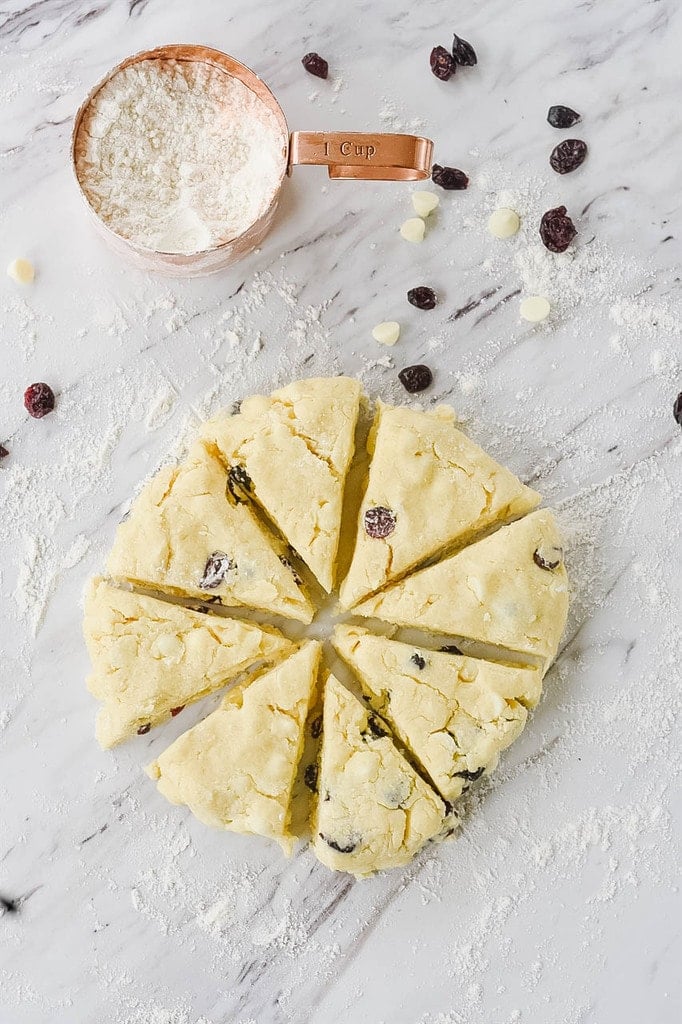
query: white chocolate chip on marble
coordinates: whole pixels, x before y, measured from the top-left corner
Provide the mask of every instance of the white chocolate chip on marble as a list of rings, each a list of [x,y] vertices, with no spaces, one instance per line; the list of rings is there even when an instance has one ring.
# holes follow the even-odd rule
[[[488,221],[488,231],[495,237],[499,239],[505,239],[511,237],[517,233],[520,227],[520,219],[518,214],[514,210],[507,208],[499,208],[492,213]]]
[[[400,233],[403,238],[410,242],[417,243],[423,241],[425,233],[425,225],[424,220],[419,217],[415,217],[405,220],[400,228]]]
[[[25,285],[33,282],[35,275],[35,270],[33,265],[29,260],[20,257],[11,261],[7,268],[7,273],[9,277],[17,283]]]
[[[545,297],[539,296],[529,296],[520,302],[520,316],[527,321],[533,323],[538,323],[546,319],[550,312],[551,307],[549,302]]]
[[[391,346],[397,342],[400,334],[400,323],[393,321],[389,321],[378,324],[373,328],[372,333],[373,338],[382,345]]]
[[[434,211],[439,204],[439,197],[434,193],[427,191],[417,191],[412,193],[412,200],[414,208],[419,217],[424,218]]]

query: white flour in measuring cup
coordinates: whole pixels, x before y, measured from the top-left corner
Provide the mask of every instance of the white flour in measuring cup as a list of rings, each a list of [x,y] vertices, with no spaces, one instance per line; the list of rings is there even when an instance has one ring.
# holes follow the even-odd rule
[[[275,116],[259,97],[237,79],[209,63],[153,59],[137,62],[115,74],[94,96],[82,119],[76,142],[76,170],[82,189],[95,212],[113,231],[138,245],[160,252],[189,255],[211,249],[240,235],[266,211],[278,187],[284,168],[286,140]]]

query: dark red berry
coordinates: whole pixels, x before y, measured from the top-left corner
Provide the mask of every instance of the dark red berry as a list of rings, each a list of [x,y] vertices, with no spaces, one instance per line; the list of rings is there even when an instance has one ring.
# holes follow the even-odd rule
[[[398,378],[408,393],[417,393],[426,389],[432,384],[433,378],[432,372],[428,366],[421,364],[416,364],[405,368],[399,372]]]
[[[238,504],[245,503],[252,488],[252,482],[245,468],[239,465],[235,465],[229,469],[228,474],[227,488],[234,501]]]
[[[550,125],[558,129],[563,129],[570,128],[581,120],[581,115],[569,107],[562,105],[554,105],[549,108],[547,120]]]
[[[556,253],[560,253],[566,250],[577,233],[576,229],[571,219],[567,214],[565,206],[561,206],[548,210],[541,219],[540,232],[541,239],[548,250]]]
[[[539,548],[534,551],[533,555],[533,559],[536,565],[540,568],[547,571],[551,571],[559,567],[563,560],[563,549],[556,546],[551,546],[540,550]]]
[[[366,510],[364,516],[364,527],[367,535],[375,539],[383,539],[389,536],[394,532],[396,524],[396,518],[394,513],[388,508],[381,506],[375,506]]]
[[[682,427],[682,392],[680,392],[674,402],[673,407],[673,415],[676,422]]]
[[[550,165],[557,173],[562,174],[570,173],[578,168],[584,161],[587,155],[587,146],[584,141],[576,139],[566,139],[555,147],[550,156]]]
[[[186,705],[182,705],[171,709],[171,717],[175,717],[181,713],[184,709]]]
[[[473,48],[470,43],[455,34],[453,38],[452,53],[453,59],[457,65],[470,67],[477,65],[477,56]]]
[[[311,736],[316,739],[322,734],[323,728],[323,718],[321,714],[312,720],[310,727]]]
[[[442,46],[435,46],[431,52],[430,57],[430,64],[432,72],[437,78],[443,81],[447,81],[456,71],[456,63],[451,53]]]
[[[308,764],[304,771],[304,781],[306,786],[313,792],[317,792],[318,772],[318,766],[315,764]]]
[[[151,723],[147,723],[140,726],[137,730],[137,734],[141,736],[146,734],[150,732],[151,728]]]
[[[9,451],[4,445],[0,444],[0,459],[4,459],[5,458],[9,455]]]
[[[327,79],[328,75],[328,62],[318,54],[314,52],[310,52],[303,57],[301,62],[306,70],[311,74],[322,79]]]
[[[424,310],[429,310],[434,308],[437,301],[435,293],[429,286],[418,286],[408,291],[407,296],[408,302],[417,308]]]
[[[18,912],[20,907],[20,900],[7,897],[0,895],[0,909],[4,913],[13,914]]]
[[[468,176],[462,171],[456,168],[434,164],[432,170],[432,181],[444,189],[449,190],[463,190],[467,188],[469,181]]]
[[[206,590],[217,588],[223,582],[230,571],[237,567],[231,558],[223,552],[215,551],[209,557],[206,562],[203,575],[199,585],[200,588]]]
[[[24,404],[26,409],[33,418],[41,418],[50,413],[55,408],[55,397],[51,388],[45,383],[39,382],[31,385],[27,388],[24,394]]]

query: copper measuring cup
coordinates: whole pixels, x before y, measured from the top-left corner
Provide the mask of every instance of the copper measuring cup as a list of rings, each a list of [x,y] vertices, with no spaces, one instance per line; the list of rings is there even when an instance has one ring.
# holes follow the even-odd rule
[[[90,92],[76,114],[71,141],[72,166],[80,192],[99,232],[115,251],[132,261],[138,268],[177,277],[191,277],[205,275],[228,267],[257,247],[271,227],[285,177],[290,175],[295,164],[327,165],[330,178],[382,180],[422,180],[430,176],[433,144],[431,140],[413,135],[374,133],[289,131],[283,111],[272,92],[252,70],[221,51],[195,44],[174,44],[160,47],[133,55],[116,66]],[[190,61],[211,64],[239,80],[258,97],[275,117],[283,138],[281,176],[268,207],[242,234],[210,249],[190,254],[159,252],[136,243],[117,233],[103,221],[90,204],[79,175],[79,133],[84,115],[96,94],[111,78],[134,63],[150,60]]]

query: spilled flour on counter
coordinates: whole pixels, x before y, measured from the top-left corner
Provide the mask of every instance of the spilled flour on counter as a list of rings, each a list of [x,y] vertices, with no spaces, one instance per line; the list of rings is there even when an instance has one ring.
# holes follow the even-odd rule
[[[48,448],[27,453],[32,423],[17,428],[11,459],[0,471],[0,511],[17,569],[1,581],[23,636],[40,629],[43,615],[64,582],[78,583],[107,544],[131,485],[154,471],[177,436],[192,437],[199,421],[251,392],[268,391],[294,377],[359,370],[373,391],[395,401],[395,370],[422,330],[437,377],[437,397],[454,403],[475,436],[504,460],[521,452],[541,491],[556,505],[568,539],[568,567],[574,591],[564,649],[547,679],[545,694],[524,734],[493,776],[470,792],[459,837],[428,849],[410,868],[363,882],[323,873],[304,851],[285,861],[275,849],[254,850],[239,838],[195,828],[190,815],[162,805],[139,766],[206,712],[206,705],[108,760],[88,748],[84,795],[94,827],[74,834],[72,796],[39,797],[40,808],[65,831],[61,846],[78,851],[73,872],[93,921],[87,990],[99,999],[95,1013],[114,1024],[299,1024],[310,1019],[363,1020],[365,996],[375,990],[381,948],[390,950],[411,988],[418,1024],[586,1024],[594,1016],[583,995],[607,967],[603,955],[612,932],[630,926],[637,901],[675,902],[678,855],[665,774],[680,762],[674,722],[679,712],[679,579],[668,563],[681,538],[677,501],[682,445],[665,400],[679,370],[673,299],[647,290],[647,268],[627,266],[599,241],[558,262],[537,251],[531,228],[514,249],[493,248],[462,275],[428,325],[416,320],[394,360],[355,356],[353,330],[343,335],[343,298],[303,302],[304,286],[282,274],[256,273],[232,296],[206,300],[144,283],[125,304],[110,293],[83,326],[83,348],[106,336],[113,346],[139,334],[141,351],[120,370],[94,368],[59,397]],[[563,361],[577,344],[592,373],[592,356],[640,370],[641,415],[630,421],[626,402],[612,406],[615,369],[598,408],[585,410],[563,376]],[[518,288],[551,288],[556,317],[548,329],[501,328],[492,307]],[[463,220],[463,246],[485,230],[485,211],[501,201],[500,187],[471,202],[482,214],[442,213]],[[28,989],[21,975],[0,972],[9,1006],[31,1000],[48,1015],[62,1008]],[[123,933],[138,934],[151,952],[140,993],[138,944],[122,949]],[[22,723],[0,713],[3,738],[34,741]],[[575,957],[561,960],[554,938],[559,912]],[[446,319],[467,302],[473,296],[499,289],[457,320]],[[71,942],[83,926],[78,915],[65,915],[62,927]],[[527,378],[503,359],[522,345]],[[602,306],[613,335],[592,323],[595,305]],[[42,858],[35,865],[48,879],[60,852]],[[91,720],[87,695],[83,691],[75,726]],[[552,372],[532,372],[551,345]],[[582,901],[566,916],[563,907],[578,890]],[[529,220],[539,201],[528,188]],[[28,665],[35,648],[29,637],[23,648]],[[78,993],[84,980],[74,976],[67,991]],[[63,691],[73,695],[81,681],[69,680]],[[19,872],[11,852],[2,868]],[[571,337],[560,333],[571,316]]]
[[[327,304],[299,307],[296,286],[285,277],[264,272],[255,274],[240,290],[232,306],[218,299],[207,309],[190,302],[182,303],[171,291],[151,288],[151,296],[141,292],[135,314],[112,298],[101,297],[81,332],[80,345],[100,336],[103,326],[113,339],[122,338],[141,326],[146,342],[166,353],[163,359],[145,359],[144,370],[134,364],[103,375],[94,370],[73,387],[58,395],[57,405],[48,422],[58,438],[58,445],[49,444],[49,452],[38,450],[31,464],[23,461],[21,445],[16,444],[0,475],[0,511],[7,543],[19,558],[16,581],[11,592],[15,613],[32,638],[38,633],[50,600],[62,576],[84,559],[91,547],[89,508],[94,496],[111,490],[115,482],[117,452],[123,440],[138,428],[160,437],[155,462],[141,464],[140,478],[150,475],[159,463],[173,456],[163,444],[163,427],[168,436],[179,435],[174,454],[182,453],[185,439],[191,439],[199,423],[219,409],[231,406],[243,396],[245,380],[254,391],[269,391],[278,383],[286,383],[304,364],[324,374],[335,364],[322,319]],[[19,337],[51,326],[25,311],[24,305],[7,307],[8,316],[13,312]],[[287,339],[276,371],[261,366],[261,352]],[[193,362],[186,358],[196,330],[202,335],[201,357]],[[179,403],[179,396],[195,395],[195,401]],[[75,531],[75,523],[87,522],[87,531]]]

